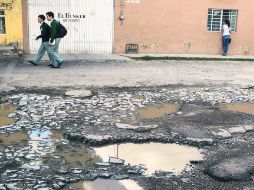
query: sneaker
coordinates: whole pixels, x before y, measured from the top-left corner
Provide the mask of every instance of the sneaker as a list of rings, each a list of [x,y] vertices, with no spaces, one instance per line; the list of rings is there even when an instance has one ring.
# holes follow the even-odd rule
[[[59,63],[59,67],[64,63],[64,59],[63,61]]]
[[[34,65],[35,66],[37,66],[37,64],[33,61],[27,61],[30,63]]]
[[[55,66],[53,65],[50,67],[55,68],[60,68],[64,61],[61,62],[57,64],[59,65]]]
[[[57,66],[52,65],[49,67],[54,68],[60,68],[59,65]]]

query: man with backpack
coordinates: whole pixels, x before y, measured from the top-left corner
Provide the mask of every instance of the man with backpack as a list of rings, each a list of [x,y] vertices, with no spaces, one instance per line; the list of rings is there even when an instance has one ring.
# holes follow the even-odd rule
[[[50,33],[50,27],[47,23],[43,22],[45,21],[45,16],[43,15],[39,15],[38,18],[38,23],[40,24],[40,28],[41,34],[35,38],[37,39],[35,40],[39,40],[41,37],[42,41],[40,47],[36,56],[36,59],[34,61],[30,61],[28,62],[36,66],[38,65],[47,50],[47,52],[49,57],[52,62],[51,65],[53,65],[53,59],[52,61],[51,57],[54,57],[54,50],[51,48],[49,46],[48,41],[49,43]]]
[[[51,59],[54,59],[53,63],[54,64],[50,66],[53,68],[59,68],[62,64],[65,61],[60,57],[59,52],[59,46],[61,39],[64,36],[61,36],[61,26],[60,22],[56,21],[54,18],[54,13],[52,12],[47,12],[46,14],[48,22],[49,21],[51,21],[50,27],[51,26],[50,38],[48,43],[54,51],[54,57]],[[54,42],[54,46],[53,44]]]

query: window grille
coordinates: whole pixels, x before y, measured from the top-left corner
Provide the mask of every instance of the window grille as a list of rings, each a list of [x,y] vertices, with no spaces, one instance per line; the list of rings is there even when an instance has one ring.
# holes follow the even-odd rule
[[[235,32],[237,31],[237,22],[238,10],[220,9],[208,9],[208,15],[207,30],[210,31],[220,32],[222,28],[224,19],[225,20],[230,20],[231,30]]]
[[[5,24],[5,15],[4,10],[0,10],[0,34],[5,34],[6,33]]]
[[[138,53],[139,46],[137,45],[139,44],[126,44],[126,54],[133,54]]]

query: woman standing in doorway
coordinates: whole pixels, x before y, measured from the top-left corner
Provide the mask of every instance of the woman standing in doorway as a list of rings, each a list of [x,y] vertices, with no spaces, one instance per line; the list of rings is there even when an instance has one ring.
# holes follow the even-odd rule
[[[223,32],[222,40],[223,48],[223,56],[226,56],[228,51],[228,47],[231,40],[231,29],[229,20],[225,20],[223,24],[222,32]]]

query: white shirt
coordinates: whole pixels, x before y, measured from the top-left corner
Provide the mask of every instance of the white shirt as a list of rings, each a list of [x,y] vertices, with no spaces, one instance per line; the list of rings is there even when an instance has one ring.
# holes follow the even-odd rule
[[[40,30],[43,31],[42,26],[42,25],[44,22],[44,21],[40,23]]]
[[[232,28],[227,26],[229,25],[224,24],[223,27],[223,36],[230,35],[231,29]]]

